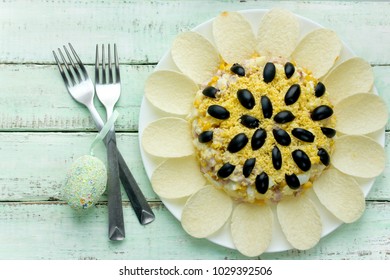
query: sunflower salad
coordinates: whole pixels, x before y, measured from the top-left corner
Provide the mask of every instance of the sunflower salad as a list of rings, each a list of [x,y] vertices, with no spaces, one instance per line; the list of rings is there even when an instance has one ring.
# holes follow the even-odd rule
[[[383,129],[387,121],[387,109],[383,100],[372,92],[374,78],[370,65],[361,58],[355,57],[339,62],[343,46],[335,32],[324,28],[319,28],[302,35],[298,18],[287,10],[275,9],[266,12],[255,30],[240,12],[223,12],[212,21],[212,41],[193,31],[185,32],[178,35],[172,45],[170,56],[180,71],[158,70],[151,74],[145,85],[145,96],[152,105],[163,112],[164,116],[148,124],[142,135],[142,147],[147,154],[163,160],[152,173],[151,180],[153,189],[161,198],[186,201],[181,216],[181,223],[186,232],[195,238],[207,238],[227,226],[236,249],[246,256],[258,256],[267,250],[273,238],[273,224],[278,223],[290,246],[302,250],[310,249],[318,243],[323,233],[323,227],[318,207],[312,198],[313,193],[322,205],[335,217],[345,223],[355,222],[365,210],[365,197],[358,180],[362,178],[374,178],[383,171],[385,163],[384,148],[369,136]]]

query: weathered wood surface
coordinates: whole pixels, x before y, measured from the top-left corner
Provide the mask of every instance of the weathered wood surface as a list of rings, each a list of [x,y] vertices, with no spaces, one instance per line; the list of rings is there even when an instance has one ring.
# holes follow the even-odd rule
[[[199,240],[188,236],[152,190],[141,160],[138,139],[138,116],[143,95],[144,82],[162,55],[167,51],[178,32],[190,29],[224,10],[283,7],[334,30],[355,52],[373,65],[376,88],[390,107],[390,36],[390,3],[386,1],[171,1],[16,1],[8,0],[0,3],[0,158],[0,259],[246,259],[236,251],[222,247],[203,239]],[[127,240],[117,243],[107,241],[107,208],[105,195],[96,207],[82,214],[75,212],[60,200],[60,192],[67,169],[76,158],[89,152],[90,145],[96,134],[94,125],[86,109],[69,97],[54,63],[51,50],[71,41],[92,75],[95,43],[118,43],[122,78],[122,95],[117,108],[120,114],[117,124],[119,147],[140,186],[156,213],[156,221],[146,226],[140,226],[125,195],[123,193]],[[390,259],[390,166],[387,162],[385,171],[377,179],[366,199],[367,210],[358,222],[343,226],[325,238],[313,249],[306,251],[291,250],[284,252],[263,254],[260,259]],[[386,154],[390,157],[390,134],[386,134]],[[104,160],[104,148],[98,147],[95,152]],[[99,112],[104,113],[103,108],[97,103]]]

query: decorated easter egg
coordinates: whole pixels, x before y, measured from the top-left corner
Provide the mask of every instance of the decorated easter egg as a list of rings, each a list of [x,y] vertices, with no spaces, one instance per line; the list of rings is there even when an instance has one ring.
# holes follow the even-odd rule
[[[102,161],[96,157],[88,155],[86,155],[77,159],[71,166],[66,176],[66,179],[63,190],[63,198],[72,208],[81,209],[89,208],[96,203],[104,192],[106,187],[107,175],[106,167]]]

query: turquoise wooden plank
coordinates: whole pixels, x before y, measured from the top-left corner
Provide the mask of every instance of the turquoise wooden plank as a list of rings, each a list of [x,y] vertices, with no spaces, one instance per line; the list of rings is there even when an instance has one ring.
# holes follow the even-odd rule
[[[127,237],[123,242],[112,242],[107,239],[107,207],[103,203],[83,213],[77,213],[66,205],[59,203],[0,203],[0,259],[114,259],[157,259],[221,259],[249,259],[235,250],[226,248],[212,243],[206,239],[196,239],[185,233],[180,224],[161,204],[153,204],[153,209],[156,215],[156,221],[146,226],[140,226],[129,205],[125,203],[124,212]],[[321,240],[317,246],[307,251],[292,250],[275,253],[265,253],[256,259],[352,259],[361,260],[390,259],[390,246],[388,240],[390,229],[390,203],[377,202],[367,203],[367,209],[361,219],[353,224],[343,225],[337,230]]]
[[[390,54],[384,46],[390,46],[390,36],[385,36],[389,22],[390,3],[379,1],[235,1],[226,0],[221,1],[183,1],[179,0],[165,1],[133,1],[129,2],[109,1],[44,1],[14,1],[1,2],[0,17],[0,34],[6,35],[7,40],[2,40],[0,47],[0,62],[45,63],[52,63],[51,50],[67,42],[73,42],[86,62],[92,63],[94,59],[94,47],[96,43],[116,42],[122,48],[121,55],[124,61],[131,63],[156,63],[169,47],[178,32],[188,30],[226,10],[241,10],[245,9],[283,7],[308,18],[336,31],[340,36],[359,56],[363,56],[373,64],[389,64]]]
[[[57,200],[63,184],[66,172],[73,161],[82,155],[89,153],[89,148],[96,134],[92,133],[38,133],[0,133],[1,144],[0,151],[1,162],[0,160],[0,201],[38,201]],[[144,169],[140,153],[140,149],[137,134],[127,133],[118,133],[118,146],[146,197],[151,201],[159,200],[153,191]],[[390,174],[390,162],[387,160],[384,172],[377,178],[367,200],[390,200],[390,187],[387,174]],[[101,144],[95,151],[97,156],[105,161],[104,148]],[[390,134],[386,134],[386,150],[387,158],[390,158]],[[123,191],[123,200],[128,200]]]
[[[0,65],[0,94],[1,98],[0,111],[0,131],[84,131],[95,130],[95,126],[86,108],[72,99],[67,92],[56,65]],[[138,131],[138,120],[140,106],[144,93],[144,85],[147,78],[154,69],[153,65],[140,65],[136,66],[122,65],[122,93],[116,108],[120,114],[116,124],[117,131]],[[390,109],[390,66],[374,66],[375,84],[377,89]],[[106,113],[97,100],[95,103],[103,117]],[[93,76],[93,67],[87,67],[89,73]],[[25,81],[28,76],[28,83],[20,81]]]
[[[68,93],[57,67],[53,65],[13,65],[0,65],[0,94],[1,98],[0,125],[0,130],[20,130],[24,131],[29,130],[48,131],[52,130],[75,131],[96,130],[94,123],[87,109],[82,105],[76,102]],[[121,96],[116,107],[119,114],[116,124],[117,131],[137,131],[139,110],[143,94],[144,83],[147,77],[153,69],[153,65],[135,66],[121,65],[122,85]],[[94,101],[101,115],[105,120],[105,111],[99,101]],[[93,67],[87,67],[92,79],[94,79]]]

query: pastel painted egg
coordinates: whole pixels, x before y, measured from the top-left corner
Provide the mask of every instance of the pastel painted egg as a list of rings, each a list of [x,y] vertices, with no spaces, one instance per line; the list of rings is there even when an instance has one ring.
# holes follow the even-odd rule
[[[63,190],[63,198],[72,208],[79,209],[83,209],[88,208],[94,205],[105,191],[107,179],[107,172],[104,163],[99,159],[92,156],[86,155],[77,159],[70,168],[67,174]]]

